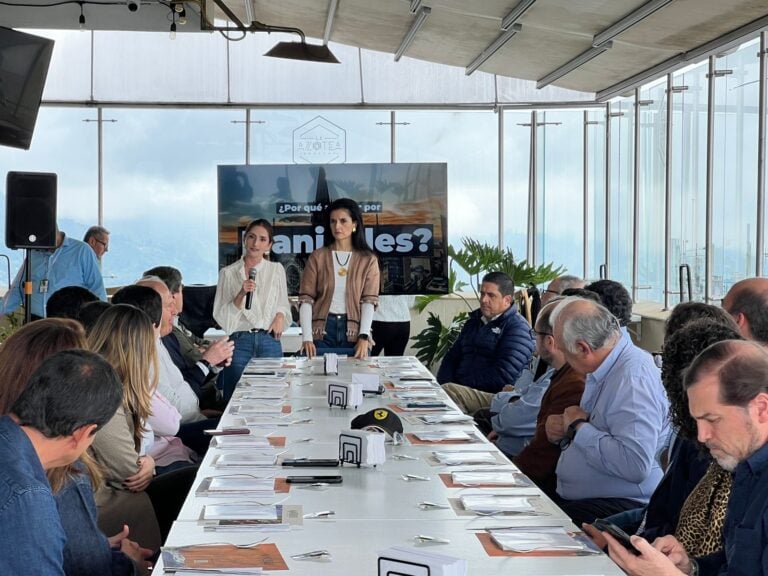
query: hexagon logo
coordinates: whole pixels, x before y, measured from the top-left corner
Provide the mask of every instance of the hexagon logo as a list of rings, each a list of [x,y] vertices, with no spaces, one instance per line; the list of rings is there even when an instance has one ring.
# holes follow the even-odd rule
[[[344,163],[346,159],[346,131],[323,117],[317,116],[293,131],[293,163],[323,164],[336,163]]]

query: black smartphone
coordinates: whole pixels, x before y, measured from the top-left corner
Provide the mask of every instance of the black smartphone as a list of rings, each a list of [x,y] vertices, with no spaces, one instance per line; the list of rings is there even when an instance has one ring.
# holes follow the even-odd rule
[[[298,459],[284,459],[282,462],[282,466],[291,467],[339,467],[339,459],[322,459],[300,458]]]
[[[612,536],[623,546],[634,555],[641,555],[640,551],[633,545],[628,534],[616,525],[601,519],[597,519],[591,524],[597,529],[608,533]]]
[[[311,484],[318,483],[341,484],[343,480],[342,476],[338,475],[310,475],[306,476],[287,476],[286,482],[290,484]]]

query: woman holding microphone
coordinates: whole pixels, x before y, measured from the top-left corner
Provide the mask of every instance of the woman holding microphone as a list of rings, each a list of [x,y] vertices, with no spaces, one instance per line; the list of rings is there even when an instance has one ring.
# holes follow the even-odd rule
[[[365,240],[361,211],[357,203],[351,199],[341,198],[331,203],[324,215],[324,246],[314,251],[310,256],[302,276],[299,297],[300,305],[300,317],[303,341],[301,351],[311,358],[318,353],[331,352],[354,355],[356,359],[367,356],[371,345],[371,326],[375,307],[378,303],[380,273],[377,259]]]
[[[223,391],[225,401],[229,401],[236,385],[249,361],[255,357],[282,357],[281,336],[291,316],[287,292],[287,284],[284,267],[267,259],[273,242],[273,228],[267,220],[259,219],[249,223],[244,232],[243,256],[240,260],[220,270],[214,305],[213,316],[234,343],[234,351],[231,365],[223,369],[219,379],[219,386]]]

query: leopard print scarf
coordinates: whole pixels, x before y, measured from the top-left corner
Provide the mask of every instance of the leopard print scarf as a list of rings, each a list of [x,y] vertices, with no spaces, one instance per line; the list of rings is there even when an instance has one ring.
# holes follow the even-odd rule
[[[726,510],[732,486],[732,474],[720,467],[717,463],[713,461],[705,474],[687,498],[681,510],[675,536],[684,547],[689,556],[696,557],[704,556],[721,550],[723,546],[723,538],[722,533],[726,514]]]

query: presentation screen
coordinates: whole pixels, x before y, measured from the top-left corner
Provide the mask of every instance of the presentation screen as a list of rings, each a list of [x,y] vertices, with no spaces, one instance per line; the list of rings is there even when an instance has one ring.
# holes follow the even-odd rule
[[[447,165],[443,163],[405,163],[397,164],[259,165],[223,165],[218,167],[219,233],[219,266],[224,267],[242,256],[242,233],[252,219],[265,218],[273,224],[275,237],[270,259],[281,263],[286,269],[289,295],[297,295],[305,262],[312,251],[323,246],[324,212],[332,201],[339,198],[349,198],[357,201],[362,211],[367,241],[378,257],[381,271],[382,294],[447,293]]]

